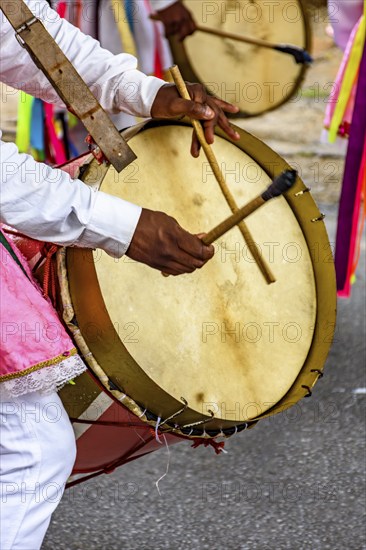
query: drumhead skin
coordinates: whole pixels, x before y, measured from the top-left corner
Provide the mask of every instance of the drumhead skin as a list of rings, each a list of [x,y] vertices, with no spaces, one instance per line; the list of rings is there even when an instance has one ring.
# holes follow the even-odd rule
[[[217,37],[197,30],[193,35],[186,38],[183,43],[172,40],[171,45],[174,60],[178,64],[185,79],[193,82],[198,81],[204,84],[210,93],[235,104],[240,108],[239,116],[256,116],[277,108],[294,96],[295,96],[305,76],[308,66],[296,63],[292,55],[226,38]],[[306,11],[301,0],[278,0],[274,3],[263,0],[216,0],[209,2],[202,0],[184,0],[185,5],[191,10],[196,21],[199,26],[266,41],[275,44],[289,44],[297,46],[311,52],[311,32]]]
[[[215,417],[204,425],[208,429],[223,429],[260,418],[283,409],[309,393],[323,365],[331,343],[335,319],[335,277],[329,242],[318,209],[300,180],[286,198],[282,197],[267,204],[247,219],[247,225],[276,277],[275,284],[267,285],[252,258],[237,227],[217,242],[215,258],[195,274],[165,278],[159,272],[127,259],[116,260],[101,251],[68,250],[68,274],[72,299],[78,325],[90,350],[107,375],[111,388],[120,390],[158,418],[165,419],[183,407],[181,397],[188,401],[188,409],[173,420],[181,426]],[[139,158],[119,175],[111,167],[102,185],[103,191],[149,208],[170,213],[191,233],[206,232],[229,215],[230,211],[203,154],[198,160],[190,157],[191,128],[181,123],[151,123],[128,141]],[[265,189],[272,177],[289,167],[284,161],[257,139],[238,129],[242,135],[240,143],[233,143],[221,135],[217,136],[213,148],[238,206],[242,206]]]

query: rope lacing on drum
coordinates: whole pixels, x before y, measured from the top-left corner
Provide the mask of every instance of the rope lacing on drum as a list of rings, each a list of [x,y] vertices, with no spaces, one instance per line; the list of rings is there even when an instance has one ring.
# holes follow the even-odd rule
[[[159,487],[159,482],[165,477],[166,477],[169,471],[170,463],[170,459],[171,455],[168,443],[165,435],[163,433],[162,435],[166,448],[168,457],[167,460],[166,470],[164,474],[161,476],[159,478],[155,483],[157,490],[160,496],[161,496],[160,490]]]
[[[56,253],[59,248],[57,245],[46,243],[42,250],[42,254],[45,259],[44,269],[43,286],[43,295],[50,298],[53,305],[56,307],[57,296],[56,293],[56,268],[52,260],[53,257]]]
[[[162,443],[159,437],[159,432],[158,432],[161,421],[161,417],[158,417],[157,420],[155,427],[155,437],[156,441],[160,444],[162,444]]]
[[[147,410],[146,408],[140,413],[142,414],[138,415],[138,419],[139,417],[140,419],[146,414]],[[125,393],[124,396],[125,397],[126,397]]]
[[[182,408],[177,411],[160,423],[160,427],[167,423],[182,413],[187,409],[188,405],[188,404],[187,400],[183,397],[180,398],[184,405]]]
[[[210,418],[203,419],[203,420],[181,426],[181,429],[192,428],[203,425],[209,422],[214,418],[214,414],[213,411],[210,410],[206,411],[210,414]]]

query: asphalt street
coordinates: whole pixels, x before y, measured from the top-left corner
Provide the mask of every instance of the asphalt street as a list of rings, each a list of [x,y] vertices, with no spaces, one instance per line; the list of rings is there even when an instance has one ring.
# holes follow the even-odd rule
[[[67,491],[53,519],[42,550],[218,550],[309,550],[343,549],[358,550],[366,548],[365,517],[365,337],[365,247],[364,243],[357,282],[351,300],[339,300],[337,327],[334,344],[326,364],[325,375],[318,383],[311,398],[305,399],[287,411],[260,422],[254,429],[235,436],[226,443],[227,454],[216,456],[212,449],[201,448],[193,449],[185,442],[171,448],[168,456],[166,448],[120,468],[112,474],[103,476]],[[323,204],[321,209],[326,212],[330,241],[334,240],[336,209]],[[169,461],[169,473],[159,482],[160,496],[155,483],[165,472]]]

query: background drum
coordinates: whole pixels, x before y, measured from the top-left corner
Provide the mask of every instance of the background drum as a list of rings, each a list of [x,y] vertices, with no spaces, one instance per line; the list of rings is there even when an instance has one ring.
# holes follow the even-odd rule
[[[286,102],[296,93],[304,78],[307,68],[305,64],[296,64],[292,56],[265,48],[207,34],[197,30],[193,35],[186,38],[182,43],[171,39],[171,46],[175,63],[180,67],[185,80],[204,83],[211,93],[239,106],[241,111],[238,116],[255,116],[274,109]],[[187,7],[191,10],[198,25],[278,44],[291,44],[310,51],[311,47],[311,34],[308,16],[302,0],[278,0],[274,2],[262,0],[214,0],[210,2],[203,0],[184,0]]]

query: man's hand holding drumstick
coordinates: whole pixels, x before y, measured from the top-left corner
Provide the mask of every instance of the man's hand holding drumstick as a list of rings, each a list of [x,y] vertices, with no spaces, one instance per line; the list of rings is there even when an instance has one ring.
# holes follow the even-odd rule
[[[164,213],[143,209],[142,213],[127,254],[130,258],[170,275],[178,275],[186,273],[191,273],[204,266],[207,261],[213,257],[215,248],[211,245],[204,245],[200,237],[191,234],[183,229],[174,218]]]
[[[239,140],[240,136],[231,126],[229,121],[224,113],[237,113],[239,108],[216,97],[209,96],[205,88],[200,84],[194,84],[186,83],[191,100],[183,99],[174,84],[168,84],[162,87],[158,92],[151,110],[151,116],[154,118],[173,118],[181,116],[188,116],[189,118],[202,121],[205,137],[208,144],[214,143],[214,132],[217,125],[233,140]],[[201,146],[198,140],[196,132],[193,132],[191,154],[197,159]]]
[[[205,245],[199,237],[191,234],[183,229],[174,218],[163,213],[143,209],[141,216],[129,248],[127,254],[130,258],[168,274],[175,275],[190,273],[203,266],[214,254],[214,249],[212,245]],[[211,145],[214,140],[214,130],[216,125],[220,126],[232,140],[240,139],[239,135],[231,126],[224,112],[236,113],[238,109],[230,103],[209,96],[203,86],[198,84],[187,84],[191,100],[183,99],[177,89],[175,85],[168,84],[160,89],[156,97],[151,110],[152,118],[172,118],[186,115],[193,119],[202,121],[206,140]],[[196,132],[193,131],[191,153],[195,157],[199,157],[200,147]]]

